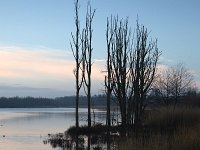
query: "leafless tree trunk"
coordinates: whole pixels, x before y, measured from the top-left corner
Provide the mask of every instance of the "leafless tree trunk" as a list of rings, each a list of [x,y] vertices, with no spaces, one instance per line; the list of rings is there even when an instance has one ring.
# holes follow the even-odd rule
[[[77,0],[75,0],[74,4],[75,6],[75,20],[76,32],[74,36],[71,32],[72,40],[73,42],[71,43],[70,41],[71,48],[75,59],[76,65],[75,70],[74,68],[74,73],[76,81],[76,98],[75,102],[76,106],[76,126],[78,129],[79,125],[79,117],[78,113],[79,105],[79,94],[82,84],[82,74],[80,77],[80,70],[82,58],[80,51],[81,51],[80,46],[80,40],[79,42],[80,36],[80,29],[79,12],[78,14],[79,8],[79,1]]]
[[[92,44],[92,35],[93,31],[92,27],[92,23],[95,12],[95,10],[92,11],[90,4],[88,2],[88,5],[86,17],[86,25],[84,30],[83,28],[82,37],[82,41],[83,49],[82,55],[83,53],[83,68],[84,76],[83,74],[84,80],[84,90],[87,96],[88,102],[88,127],[91,127],[91,76],[92,68],[91,70],[92,64],[92,49],[93,51]]]
[[[121,115],[122,125],[125,126],[127,125],[127,106],[129,102],[128,102],[131,98],[132,97],[129,85],[130,85],[129,70],[129,53],[131,52],[131,48],[130,31],[128,28],[128,20],[122,20],[118,21],[118,18],[114,18],[113,20],[112,17],[109,24],[109,20],[108,19],[107,28],[107,48],[108,52],[107,69],[108,73],[107,77],[107,81],[110,82],[110,88],[108,84],[107,87],[107,93],[109,88],[111,90],[113,88],[114,95],[116,96],[119,106]],[[113,84],[113,87],[111,87],[111,84]],[[111,78],[113,79],[108,79]],[[108,91],[111,92],[113,91]]]
[[[107,111],[106,122],[109,129],[111,125],[110,110],[110,104],[112,93],[113,87],[112,74],[113,70],[112,67],[111,54],[111,50],[113,46],[112,43],[112,39],[114,35],[113,26],[108,23],[112,22],[112,18],[111,16],[111,21],[109,22],[108,18],[107,21],[107,29],[106,33],[107,47],[107,65],[106,63],[107,67],[107,75],[105,77],[105,90],[107,98]]]
[[[146,106],[146,96],[151,86],[155,76],[157,62],[160,55],[160,52],[158,51],[157,44],[157,40],[153,41],[152,40],[148,40],[148,33],[147,29],[143,26],[140,26],[137,22],[136,35],[135,45],[134,54],[132,58],[131,71],[131,73],[133,78],[134,94],[134,104],[135,108],[134,121],[135,126],[140,125],[142,116],[145,108]]]
[[[148,39],[148,34],[147,30],[144,26],[140,27],[137,23],[135,43],[133,43],[134,38],[131,35],[130,29],[128,27],[128,20],[122,20],[118,21],[118,18],[111,19],[107,24],[107,51],[108,55],[107,64],[107,69],[108,73],[106,77],[106,83],[107,95],[108,93],[109,85],[109,81],[111,85],[113,84],[113,92],[117,99],[119,105],[121,116],[123,126],[136,124],[135,125],[139,124],[144,111],[146,104],[146,96],[151,86],[154,79],[156,68],[157,63],[160,53],[157,48],[157,40],[153,41]],[[110,76],[112,78],[109,80]]]

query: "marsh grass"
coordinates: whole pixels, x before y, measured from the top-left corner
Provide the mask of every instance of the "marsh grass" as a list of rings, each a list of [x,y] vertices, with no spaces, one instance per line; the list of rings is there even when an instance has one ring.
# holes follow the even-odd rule
[[[119,150],[199,150],[200,148],[200,130],[199,128],[197,129],[183,129],[180,131],[173,132],[175,133],[171,135],[163,134],[152,134],[148,137],[144,138],[143,137],[135,138],[133,137],[126,140],[126,142],[124,142],[124,141],[119,144]]]
[[[169,107],[162,107],[164,108],[160,108],[157,110],[151,111],[146,118],[145,122],[143,123],[149,127],[160,128],[167,128],[171,127],[173,128],[186,126],[187,127],[192,126],[196,123],[199,123],[200,121],[200,110],[199,108],[189,107],[175,107],[177,108]]]
[[[159,108],[158,110],[152,111],[147,115],[145,121],[144,120],[145,131],[147,132],[141,132],[137,138],[133,136],[126,139],[119,142],[119,150],[200,150],[200,109],[198,108],[178,107],[174,109],[173,107],[169,107],[167,108]]]
[[[97,125],[90,127],[86,126],[88,125],[81,126],[78,128],[77,128],[74,126],[70,127],[66,132],[66,134],[71,135],[69,136],[84,135],[106,135],[108,130],[108,128],[110,132],[115,133],[123,130],[124,129],[120,126],[112,126],[109,128],[105,125],[97,124]]]

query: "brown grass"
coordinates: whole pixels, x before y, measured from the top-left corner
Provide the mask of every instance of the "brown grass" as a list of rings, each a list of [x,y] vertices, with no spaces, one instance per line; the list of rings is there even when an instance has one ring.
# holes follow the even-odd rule
[[[156,110],[150,112],[146,118],[144,122],[145,125],[152,128],[166,129],[173,128],[185,127],[189,127],[195,125],[196,123],[200,123],[200,110],[199,108],[187,107],[176,107],[175,109],[172,107],[163,107]]]
[[[141,133],[138,138],[133,137],[123,140],[119,145],[119,150],[200,150],[200,109],[198,108],[184,108],[182,107],[174,109],[172,108],[162,108],[155,111],[152,111],[147,117],[144,123],[146,128],[148,128],[149,133],[145,135],[145,133]]]

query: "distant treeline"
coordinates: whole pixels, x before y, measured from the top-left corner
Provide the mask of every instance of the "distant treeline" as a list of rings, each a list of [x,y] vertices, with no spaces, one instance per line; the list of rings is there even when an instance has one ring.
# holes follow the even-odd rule
[[[64,97],[51,98],[33,97],[0,97],[0,108],[42,108],[71,107],[75,107],[75,96],[66,96]],[[194,105],[200,107],[200,92],[199,94],[189,95],[182,97],[179,101],[187,105]],[[101,107],[106,107],[106,96],[104,95],[97,95],[92,97],[92,107],[96,108]],[[153,94],[153,95],[147,97],[149,103],[149,107],[156,107],[160,105],[165,105],[164,102],[163,98],[159,96]],[[87,107],[87,99],[85,96],[81,96],[80,99],[80,107],[83,107],[81,108]],[[116,102],[117,101],[112,99],[111,104],[111,106],[117,106]],[[168,100],[170,104],[174,103],[172,98]]]
[[[64,107],[75,107],[75,96],[68,96],[64,97],[51,98],[47,98],[23,97],[11,97],[9,98],[5,97],[1,97],[0,100],[0,108],[39,108]],[[97,96],[93,96],[92,99],[92,106],[97,107],[102,107],[106,106],[106,97],[103,95],[99,95]],[[83,96],[81,97],[80,98],[80,107],[87,107],[87,98]],[[111,104],[114,105],[114,103]]]

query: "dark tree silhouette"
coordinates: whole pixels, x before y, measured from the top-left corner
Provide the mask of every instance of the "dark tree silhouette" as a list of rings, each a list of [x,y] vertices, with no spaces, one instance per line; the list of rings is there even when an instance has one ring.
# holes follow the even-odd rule
[[[144,26],[140,26],[137,22],[136,34],[135,39],[131,34],[130,28],[128,26],[128,19],[124,20],[118,20],[118,18],[112,18],[107,21],[107,31],[106,35],[107,39],[107,51],[108,55],[107,60],[107,75],[105,79],[105,84],[107,95],[109,101],[109,95],[112,89],[117,101],[120,109],[122,124],[124,126],[130,125],[134,125],[138,126],[141,122],[140,121],[147,103],[146,102],[146,97],[153,82],[155,75],[157,62],[160,55],[157,46],[157,40],[153,41],[148,39],[148,34],[147,30]],[[109,103],[108,105],[108,112],[109,110]]]
[[[88,3],[86,18],[85,28],[83,29],[82,34],[82,40],[81,38],[82,44],[82,48],[83,60],[82,64],[83,74],[84,86],[84,90],[86,94],[88,101],[88,127],[91,127],[91,82],[92,64],[92,49],[93,51],[92,44],[92,33],[93,35],[92,23],[95,12],[95,10],[92,10],[90,3]]]
[[[106,86],[107,90],[107,94],[111,94],[109,93],[112,89],[117,101],[117,102],[119,106],[121,117],[123,127],[124,126],[126,126],[127,122],[127,112],[128,114],[127,108],[128,104],[132,97],[133,91],[132,93],[133,88],[131,86],[129,68],[130,70],[130,59],[129,57],[132,50],[132,42],[130,35],[130,31],[128,28],[128,20],[123,20],[123,19],[119,21],[117,17],[115,17],[110,19],[110,22],[108,19],[107,26],[107,48],[108,54],[107,67],[107,71],[108,73],[106,78],[107,80],[107,84]]]
[[[171,68],[171,76],[172,74],[171,81],[171,89],[172,87],[171,91],[175,101],[175,106],[176,106],[178,102],[178,98],[179,100],[180,96],[184,96],[192,86],[192,79],[193,79],[191,74],[182,64],[178,64],[177,66]]]
[[[107,100],[107,108],[106,123],[109,128],[111,126],[110,109],[110,105],[112,93],[113,88],[112,73],[113,69],[112,68],[111,53],[112,47],[113,46],[111,40],[112,42],[112,39],[114,35],[113,26],[109,24],[113,22],[111,16],[111,20],[107,19],[107,29],[106,33],[107,49],[107,58],[106,65],[107,69],[105,78],[104,83],[105,81],[105,89]]]
[[[146,99],[147,94],[149,91],[155,78],[156,67],[158,60],[159,57],[161,53],[158,51],[157,44],[157,40],[153,41],[154,40],[149,40],[149,34],[147,28],[146,28],[142,25],[140,26],[137,21],[136,35],[135,40],[135,45],[134,52],[131,58],[131,67],[130,71],[131,73],[131,77],[133,77],[133,82],[134,94],[133,101],[131,101],[135,104],[129,106],[134,106],[135,114],[134,112],[134,117],[130,117],[130,118],[134,118],[134,124],[137,126],[141,124],[141,119],[143,115],[144,110],[147,104]]]
[[[156,92],[156,96],[159,97],[159,102],[155,102],[158,103],[163,104],[168,106],[169,105],[171,104],[171,86],[170,82],[171,78],[170,71],[167,69],[165,69],[160,72],[162,73],[159,73],[156,79],[155,84],[153,88],[153,91]]]
[[[81,64],[82,60],[80,44],[80,29],[79,12],[79,1],[77,0],[74,1],[75,9],[75,21],[76,31],[74,36],[71,32],[72,40],[73,42],[71,43],[70,41],[71,49],[72,51],[75,59],[76,65],[74,71],[74,73],[76,81],[76,112],[76,126],[78,129],[79,125],[79,117],[78,113],[79,105],[79,95],[82,84],[82,75],[80,75],[81,71]]]
[[[183,64],[177,64],[176,66],[163,70],[159,75],[155,86],[159,93],[159,94],[162,98],[164,104],[168,105],[173,103],[174,105],[175,107],[179,101],[179,99],[181,96],[185,96],[190,90],[194,88],[193,83],[193,77],[189,71],[189,70],[184,67]]]

